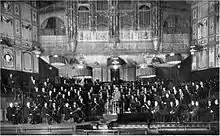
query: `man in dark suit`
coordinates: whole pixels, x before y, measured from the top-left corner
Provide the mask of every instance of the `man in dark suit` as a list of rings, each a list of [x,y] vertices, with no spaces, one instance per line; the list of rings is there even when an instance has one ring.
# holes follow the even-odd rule
[[[219,99],[218,98],[214,100],[214,103],[212,107],[211,107],[214,113],[214,119],[215,121],[219,121]]]
[[[52,103],[52,104],[49,109],[50,109],[50,114],[53,120],[56,120],[54,121],[59,122],[60,118],[59,120],[58,112],[58,108],[56,104],[57,103]]]
[[[30,96],[33,91],[34,93],[34,89],[37,85],[36,81],[33,76],[31,76],[29,81],[28,84],[28,85]]]
[[[202,81],[200,81],[200,94],[199,92],[200,99],[206,99],[208,97],[209,93],[209,89],[205,86],[204,85]]]
[[[64,118],[62,119],[65,119],[61,121],[68,121],[71,117],[71,113],[72,111],[70,105],[69,107],[69,103],[65,103],[64,107],[62,109],[62,114],[64,114]]]
[[[15,110],[12,114],[13,118],[12,116],[12,122],[13,124],[17,124],[22,123],[22,108],[19,104],[19,103],[16,102],[15,105]]]
[[[87,116],[85,114],[87,107],[83,100],[83,98],[80,98],[80,100],[78,104],[80,113],[81,113],[81,118],[83,119]]]
[[[40,113],[41,115],[39,107],[36,105],[35,104],[32,112],[32,118],[31,123],[33,124],[37,124],[41,122],[42,120],[41,116]]]
[[[13,120],[13,116],[12,116],[15,112],[15,108],[13,104],[14,103],[10,103],[8,108],[6,109],[7,113],[6,112],[6,117],[11,124]]]
[[[91,115],[93,119],[96,118],[94,117],[100,114],[100,106],[97,101],[97,98],[95,98],[94,97],[93,102],[91,105],[91,109],[90,107],[91,113]]]
[[[47,105],[49,104],[45,103],[44,102],[44,107],[42,107],[41,112],[41,116],[43,120],[43,123],[48,123],[49,117],[48,118],[49,112],[49,110]]]
[[[32,109],[30,105],[30,102],[26,102],[28,103],[24,106],[23,111],[23,115],[22,113],[23,117],[23,123],[26,123],[24,124],[29,123],[29,121],[32,117],[31,118],[32,114]]]

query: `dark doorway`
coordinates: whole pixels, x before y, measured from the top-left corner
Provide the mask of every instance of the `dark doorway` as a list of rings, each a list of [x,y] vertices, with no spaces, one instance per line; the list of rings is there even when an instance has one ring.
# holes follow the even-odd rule
[[[111,81],[119,81],[120,77],[120,70],[118,69],[111,69]]]

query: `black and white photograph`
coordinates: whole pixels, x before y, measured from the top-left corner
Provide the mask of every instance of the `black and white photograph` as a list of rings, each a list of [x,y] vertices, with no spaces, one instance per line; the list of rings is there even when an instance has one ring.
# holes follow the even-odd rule
[[[0,135],[219,135],[219,69],[220,65],[219,20],[219,0],[25,0],[0,0],[0,8],[0,96]]]

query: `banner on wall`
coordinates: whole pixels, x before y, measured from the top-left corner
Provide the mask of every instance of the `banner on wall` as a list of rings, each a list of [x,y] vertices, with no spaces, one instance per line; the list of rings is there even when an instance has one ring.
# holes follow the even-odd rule
[[[215,66],[215,48],[209,48],[209,66],[210,68]]]
[[[3,53],[2,57],[3,63],[3,68],[10,68],[10,69],[15,67],[15,55],[14,50],[9,48],[3,47]]]
[[[24,63],[23,67],[24,65],[23,70],[28,72],[32,72],[32,57],[31,53],[27,52],[23,52],[23,65]]]

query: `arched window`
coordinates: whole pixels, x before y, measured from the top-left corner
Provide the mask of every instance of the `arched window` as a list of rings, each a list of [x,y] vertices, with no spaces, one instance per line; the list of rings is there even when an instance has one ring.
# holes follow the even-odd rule
[[[78,7],[78,29],[81,30],[89,30],[89,16],[90,12],[89,14],[90,11],[88,6],[86,6],[82,5]]]
[[[127,30],[132,29],[133,23],[134,18],[133,18],[132,14],[133,16],[132,12],[133,14],[133,4],[131,0],[127,0],[125,1],[119,1],[119,25],[121,30]]]
[[[60,19],[56,17],[51,17],[47,19],[41,24],[41,35],[65,35],[66,30],[65,27],[64,22]]]
[[[139,20],[138,18],[139,22],[139,29],[144,29],[150,26],[150,7],[147,5],[146,4],[139,6],[139,10],[138,8],[139,14]]]
[[[99,1],[99,0],[97,2],[97,9],[96,7],[97,11],[96,9],[97,17],[97,30],[100,31],[104,31],[108,30],[108,23],[109,21],[108,14],[105,13],[108,13],[108,1],[106,0]]]

